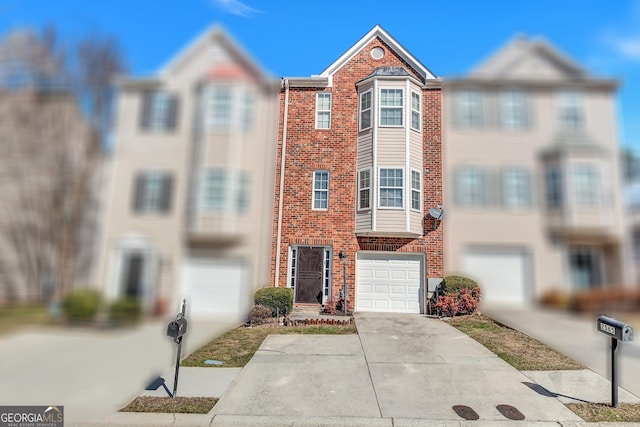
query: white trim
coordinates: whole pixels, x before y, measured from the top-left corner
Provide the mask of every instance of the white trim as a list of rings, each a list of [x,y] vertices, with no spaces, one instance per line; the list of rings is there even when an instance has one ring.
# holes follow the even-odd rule
[[[378,126],[385,128],[401,128],[405,126],[406,120],[405,121],[406,111],[405,88],[401,87],[380,87],[378,93],[379,100],[378,105]],[[382,100],[382,90],[397,90],[401,91],[402,95],[402,106],[382,106],[381,102]],[[382,119],[382,115],[381,112],[383,108],[394,109],[399,109],[402,114],[401,121],[401,125],[384,125],[381,123]]]
[[[414,212],[419,212],[419,213],[423,212],[424,201],[423,200],[423,178],[422,173],[420,170],[413,168],[410,169],[411,178],[409,186],[410,188],[410,210]],[[418,189],[419,197],[419,209],[414,209],[412,204],[413,200],[412,197],[414,189],[413,188],[413,172],[418,173],[419,177],[420,188]]]
[[[378,177],[377,162],[377,132],[378,130],[377,126],[372,126],[372,171],[371,175],[373,191],[372,192],[371,203],[373,207],[377,206],[378,199],[377,192],[377,181]],[[373,93],[372,106],[376,112],[377,111],[378,97],[376,96],[378,89],[378,81],[376,78],[373,82]],[[371,231],[374,232],[377,230],[377,209],[371,209]]]
[[[404,209],[405,205],[405,200],[406,196],[405,191],[405,184],[406,180],[404,167],[400,166],[380,166],[378,169],[378,179],[376,188],[376,192],[379,193],[381,189],[380,183],[381,169],[398,170],[402,170],[402,184],[401,193],[403,198],[402,202],[402,206],[398,207],[388,207],[384,206],[384,207],[380,205],[380,197],[378,197],[378,204],[377,208],[384,210],[400,210]],[[398,188],[396,187],[385,187],[388,188]]]
[[[414,131],[422,133],[422,121],[423,117],[422,110],[422,106],[423,98],[421,93],[413,89],[409,89],[410,94],[409,105],[409,113],[410,111],[409,118],[410,118],[409,123],[409,128]],[[413,111],[417,111],[419,115],[418,129],[413,127]],[[413,100],[413,94],[418,95],[419,104],[418,105],[418,110],[414,110],[412,102]]]
[[[394,52],[407,62],[408,65],[415,70],[425,79],[435,79],[436,77],[431,71],[405,49],[379,25],[376,25],[357,42],[335,61],[324,70],[319,76],[330,77],[335,73],[352,58],[356,55],[373,40],[378,37]]]
[[[331,129],[332,109],[333,105],[332,104],[332,92],[320,91],[316,93],[315,114],[315,129],[323,130],[327,130]],[[318,102],[321,95],[328,95],[329,99],[329,110],[320,110],[318,107]],[[319,127],[319,113],[325,113],[328,112],[329,116],[328,127]]]
[[[330,183],[330,171],[321,169],[319,170],[314,170],[312,177],[312,202],[311,209],[317,211],[328,211],[329,205]],[[315,208],[315,191],[326,191],[327,197],[327,207],[323,208]],[[327,174],[327,189],[315,189],[316,175],[318,173],[323,173],[323,172]]]
[[[373,109],[373,105],[374,101],[373,96],[373,91],[371,87],[369,89],[359,94],[358,101],[358,122],[359,132],[370,129],[374,125]],[[370,105],[368,109],[370,116],[369,127],[362,127],[362,113],[367,110],[361,110],[362,102],[362,97],[368,93],[370,94]]]
[[[372,178],[371,167],[368,167],[357,170],[357,211],[368,211],[372,209],[372,196],[371,198],[372,190]],[[369,206],[364,208],[359,204],[361,200],[360,195],[361,191],[369,188]],[[360,188],[360,184],[361,180],[360,179],[360,173],[368,170],[369,174],[369,187]]]

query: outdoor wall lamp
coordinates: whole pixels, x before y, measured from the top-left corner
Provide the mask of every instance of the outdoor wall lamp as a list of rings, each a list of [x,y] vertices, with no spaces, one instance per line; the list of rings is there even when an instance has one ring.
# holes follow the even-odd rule
[[[344,314],[347,315],[347,295],[346,270],[346,262],[347,256],[343,249],[341,250],[338,255],[339,259],[342,260],[343,264],[343,297],[344,301],[343,302]]]

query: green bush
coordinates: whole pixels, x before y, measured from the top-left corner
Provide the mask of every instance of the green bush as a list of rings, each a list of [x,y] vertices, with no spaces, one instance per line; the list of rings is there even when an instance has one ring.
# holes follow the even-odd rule
[[[132,325],[138,323],[142,316],[143,312],[141,303],[137,298],[129,297],[122,297],[112,302],[109,308],[109,317],[113,322],[126,325]]]
[[[460,289],[466,289],[471,291],[479,286],[475,281],[469,278],[462,276],[453,275],[445,277],[442,292],[444,295],[448,295],[457,294]]]
[[[92,320],[95,316],[100,305],[100,295],[97,291],[91,290],[75,290],[68,293],[65,297],[62,304],[63,311],[67,319],[76,322],[86,322]]]
[[[257,290],[254,296],[254,303],[257,305],[261,305],[267,307],[272,310],[272,314],[274,317],[278,311],[280,315],[282,315],[291,313],[293,306],[293,289],[289,288],[272,287],[268,287]]]

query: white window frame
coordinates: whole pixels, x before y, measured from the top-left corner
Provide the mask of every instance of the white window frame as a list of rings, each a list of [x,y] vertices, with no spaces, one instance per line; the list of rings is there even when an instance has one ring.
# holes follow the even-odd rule
[[[373,93],[372,89],[370,89],[360,94],[359,101],[359,130],[362,131],[372,128],[373,119],[372,115],[373,107]],[[363,122],[362,118],[364,113],[368,113],[369,117],[369,125],[365,127],[363,126]],[[362,107],[363,98],[368,94],[369,96],[369,107],[364,109]]]
[[[357,196],[357,205],[359,211],[365,211],[371,209],[371,181],[372,179],[371,168],[366,168],[358,171],[357,178],[358,181],[357,184],[358,191]],[[362,198],[361,195],[364,190],[369,192],[368,202],[368,206],[363,207],[361,203]],[[368,174],[368,186],[362,186],[362,179],[361,174],[365,172],[369,173]]]
[[[330,174],[328,170],[316,170],[313,172],[312,183],[312,210],[327,211],[329,206],[329,196],[330,178]],[[327,177],[326,182],[326,188],[316,188],[316,176],[319,174],[325,174],[325,172]],[[322,193],[326,194],[326,207],[316,207],[316,201],[322,201],[316,198],[316,193]]]
[[[420,93],[412,90],[411,93],[411,102],[410,106],[411,112],[411,121],[410,125],[411,129],[420,132],[422,127],[422,97]],[[415,109],[413,104],[414,96],[417,96],[418,102],[417,109]],[[414,127],[414,118],[417,114],[417,127]]]
[[[468,88],[456,92],[454,95],[454,113],[454,122],[457,127],[462,128],[481,128],[484,122],[483,111],[483,93],[476,89]]]
[[[526,168],[516,166],[504,169],[501,174],[501,183],[502,205],[509,209],[524,209],[532,206],[533,202],[533,185],[532,174]]]
[[[404,127],[405,99],[405,93],[404,88],[392,87],[385,87],[379,89],[379,127],[391,127],[400,128]],[[386,91],[396,91],[400,92],[401,96],[401,103],[399,106],[395,105],[384,105],[384,97],[382,94]],[[385,110],[396,110],[400,111],[400,124],[383,124],[383,116],[382,112]]]
[[[422,190],[423,185],[422,178],[422,174],[419,170],[415,169],[411,169],[411,211],[422,212],[423,207]],[[413,203],[415,194],[419,195],[418,196],[418,208],[415,208]],[[418,174],[418,188],[414,187],[414,174]]]
[[[565,202],[565,194],[564,181],[565,177],[563,175],[562,168],[556,165],[548,167],[545,171],[544,179],[545,183],[545,202],[547,209],[563,209]]]
[[[222,212],[226,210],[228,201],[227,198],[228,175],[226,170],[222,168],[211,168],[204,171],[200,205],[202,211],[211,212]],[[210,177],[215,177],[220,178],[214,182],[210,181]],[[209,197],[216,194],[219,197]]]
[[[316,97],[316,118],[315,129],[331,129],[331,120],[332,98],[332,92],[317,92]],[[320,99],[324,97],[328,97],[329,101],[328,109],[320,109]],[[322,114],[328,114],[328,123],[326,127],[322,126],[321,128],[319,119]]]
[[[602,176],[597,165],[588,163],[573,164],[571,176],[572,187],[575,203],[575,205],[581,208],[598,208],[601,204],[602,193],[601,190],[601,182]]]
[[[563,91],[558,94],[559,104],[558,111],[559,127],[564,130],[575,131],[583,129],[585,125],[585,111],[583,97],[581,93],[577,91],[570,91]]]
[[[454,198],[459,206],[468,207],[482,207],[487,206],[489,197],[487,185],[488,174],[484,167],[469,165],[458,168],[455,172],[454,181]]]
[[[393,209],[400,210],[404,209],[405,203],[405,193],[404,189],[405,179],[405,171],[403,167],[386,166],[378,168],[378,184],[377,188],[378,194],[378,209]],[[382,170],[397,170],[401,171],[402,184],[400,187],[394,186],[382,186]],[[382,203],[383,198],[382,195],[382,188],[394,190],[400,190],[401,200],[401,206],[383,206]]]
[[[500,123],[503,128],[513,130],[527,129],[529,126],[528,94],[522,90],[513,88],[505,91],[500,94]]]

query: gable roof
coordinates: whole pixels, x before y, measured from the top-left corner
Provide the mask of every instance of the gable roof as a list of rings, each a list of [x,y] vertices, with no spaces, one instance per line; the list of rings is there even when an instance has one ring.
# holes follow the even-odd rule
[[[258,78],[262,83],[274,80],[270,74],[263,69],[220,25],[214,24],[201,33],[184,48],[182,49],[161,68],[157,75],[164,76],[174,72],[194,55],[211,45],[216,43],[222,47],[244,67]]]
[[[324,70],[319,77],[330,77],[373,40],[378,37],[386,44],[399,56],[411,66],[415,71],[419,73],[423,80],[436,79],[437,77],[423,64],[411,54],[379,25],[375,25],[372,29],[335,61]]]
[[[545,40],[541,38],[531,40],[523,35],[518,35],[501,48],[469,73],[467,77],[476,78],[486,78],[495,79],[508,77],[511,70],[521,62],[537,56],[544,58],[567,78],[572,79],[587,79],[590,77],[588,72],[580,65]]]

